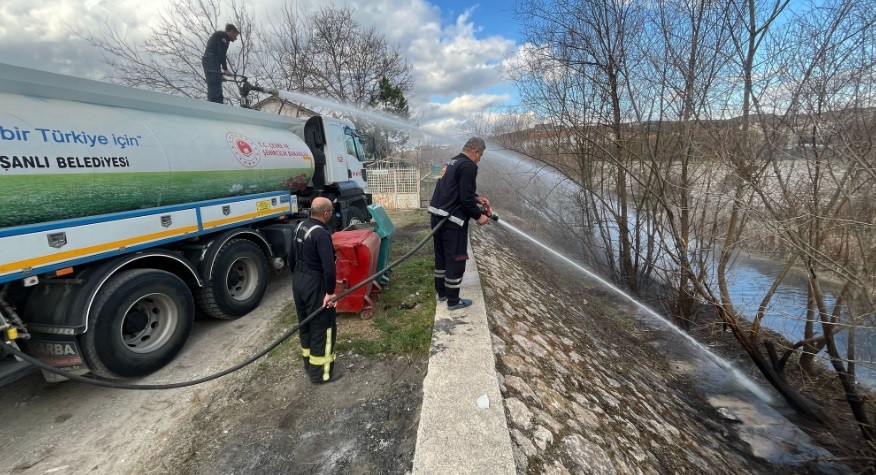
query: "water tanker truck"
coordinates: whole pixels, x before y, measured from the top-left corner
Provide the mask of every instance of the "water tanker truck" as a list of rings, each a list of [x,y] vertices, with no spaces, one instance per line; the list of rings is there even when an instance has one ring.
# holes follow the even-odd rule
[[[265,292],[269,270],[283,268],[296,221],[304,217],[312,198],[324,195],[335,202],[334,228],[370,219],[366,205],[370,204],[362,143],[351,123],[319,116],[299,119],[0,64],[0,293],[0,336],[45,362],[78,373],[91,372],[104,377],[127,378],[149,374],[167,364],[185,344],[198,312],[218,319],[238,319],[258,306]],[[21,374],[24,364],[0,354],[0,383]]]

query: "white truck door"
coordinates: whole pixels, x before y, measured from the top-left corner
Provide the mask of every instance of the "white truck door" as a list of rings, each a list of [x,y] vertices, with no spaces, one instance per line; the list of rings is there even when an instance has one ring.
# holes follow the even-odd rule
[[[368,187],[364,174],[364,150],[359,137],[352,125],[337,120],[325,120],[328,138],[326,158],[327,166],[326,174],[330,177],[330,182],[335,183],[346,181],[353,181],[367,193]]]

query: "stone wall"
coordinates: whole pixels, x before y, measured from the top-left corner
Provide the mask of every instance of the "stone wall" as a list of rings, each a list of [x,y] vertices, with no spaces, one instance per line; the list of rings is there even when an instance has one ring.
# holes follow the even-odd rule
[[[772,465],[751,455],[750,447],[738,437],[735,428],[702,399],[683,376],[671,372],[665,359],[648,343],[647,330],[640,327],[634,310],[579,274],[566,271],[562,265],[530,251],[497,228],[473,231],[474,250],[478,256],[500,380],[519,473],[649,473],[791,473],[790,467]]]

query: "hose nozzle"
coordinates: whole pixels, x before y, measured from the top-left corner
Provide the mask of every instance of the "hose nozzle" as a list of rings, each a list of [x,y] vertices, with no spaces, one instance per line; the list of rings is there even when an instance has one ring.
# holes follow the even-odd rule
[[[486,207],[479,203],[477,204],[478,208],[482,213],[487,215],[489,219],[498,222],[499,218],[498,214],[494,212],[490,209],[486,209]]]

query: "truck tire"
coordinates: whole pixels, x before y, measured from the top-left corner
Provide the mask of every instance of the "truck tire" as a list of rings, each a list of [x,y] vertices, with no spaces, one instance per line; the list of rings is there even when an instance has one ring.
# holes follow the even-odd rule
[[[223,245],[215,258],[211,279],[195,292],[199,309],[210,317],[225,320],[235,319],[247,314],[259,305],[267,288],[268,278],[268,264],[264,253],[258,245],[246,239],[232,239]]]
[[[351,206],[348,211],[348,222],[345,227],[355,224],[359,224],[364,223],[368,221],[368,217],[367,213],[360,208],[356,206]]]
[[[88,330],[79,340],[87,364],[94,374],[109,378],[128,378],[144,376],[161,368],[171,361],[183,347],[189,336],[193,325],[195,313],[194,299],[187,285],[177,276],[165,271],[150,269],[134,269],[121,272],[110,279],[104,288],[100,290],[89,315]]]

